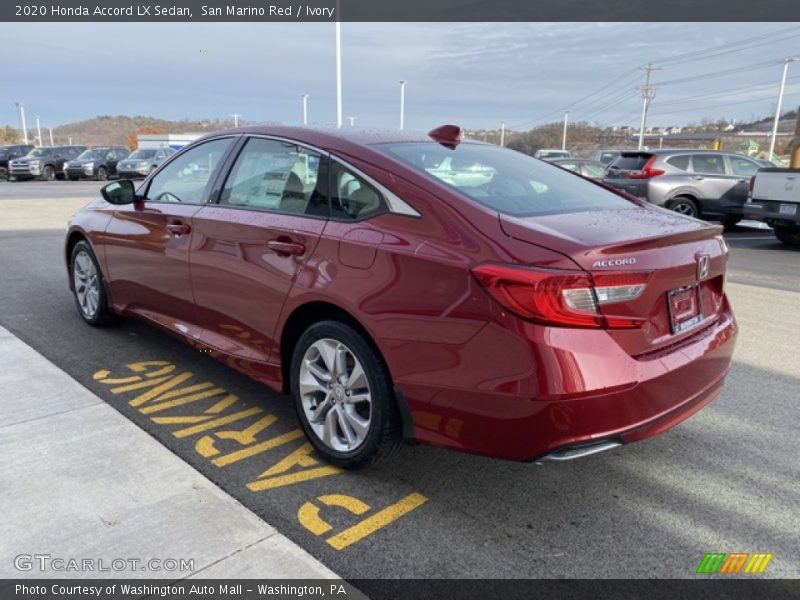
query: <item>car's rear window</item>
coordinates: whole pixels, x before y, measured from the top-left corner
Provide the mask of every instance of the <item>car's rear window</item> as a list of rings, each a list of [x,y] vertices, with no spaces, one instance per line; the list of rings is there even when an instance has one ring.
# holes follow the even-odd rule
[[[629,201],[565,170],[521,153],[497,146],[462,142],[454,150],[433,142],[380,144],[374,147],[399,160],[419,172],[454,189],[471,199],[501,213],[514,216],[530,216],[612,208],[631,207]]]
[[[615,158],[608,167],[611,169],[616,169],[626,171],[634,171],[641,170],[650,158],[652,158],[652,154],[644,153],[628,154],[626,153]]]

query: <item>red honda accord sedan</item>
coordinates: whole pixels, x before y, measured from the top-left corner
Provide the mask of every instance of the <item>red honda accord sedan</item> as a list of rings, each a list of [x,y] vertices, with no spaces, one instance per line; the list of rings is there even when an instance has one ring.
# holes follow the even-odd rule
[[[122,314],[142,318],[224,358],[251,377],[292,395],[303,430],[321,455],[333,463],[354,469],[389,455],[405,439],[510,460],[563,460],[587,455],[662,432],[700,409],[719,394],[731,360],[737,328],[724,288],[728,250],[718,227],[652,206],[547,163],[501,147],[462,139],[456,126],[443,126],[427,134],[278,127],[241,128],[204,137],[173,156],[137,188],[127,180],[107,184],[100,197],[72,218],[65,242],[69,279],[80,315],[91,325],[106,325]]]

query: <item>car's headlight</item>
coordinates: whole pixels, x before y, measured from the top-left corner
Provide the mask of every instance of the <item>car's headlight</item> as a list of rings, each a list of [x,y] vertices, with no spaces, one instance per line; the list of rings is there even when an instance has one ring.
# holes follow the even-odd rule
[[[83,169],[86,170],[92,170],[94,167],[94,162],[88,162],[83,164]]]

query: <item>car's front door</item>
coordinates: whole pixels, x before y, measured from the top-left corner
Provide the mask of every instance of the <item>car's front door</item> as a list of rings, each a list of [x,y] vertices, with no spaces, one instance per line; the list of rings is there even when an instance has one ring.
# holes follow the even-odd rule
[[[233,144],[235,137],[224,137],[202,143],[182,153],[146,182],[138,191],[143,199],[134,204],[114,207],[104,237],[104,252],[112,299],[116,307],[140,313],[169,327],[190,335],[194,334],[193,300],[189,270],[189,255],[192,237],[193,216],[210,197],[217,172],[222,160]]]
[[[728,159],[730,171],[735,179],[735,185],[734,189],[733,200],[738,207],[742,207],[747,200],[749,192],[749,186],[751,177],[756,174],[761,167],[758,163],[744,156],[728,155]]]
[[[701,212],[714,215],[727,213],[730,205],[734,204],[736,178],[729,174],[726,169],[725,158],[723,154],[711,154],[697,153],[692,156],[692,171],[691,177],[693,186],[699,191],[700,196]]]
[[[276,362],[275,328],[283,305],[289,291],[312,254],[329,216],[327,192],[327,156],[295,143],[262,137],[251,137],[244,144],[227,177],[217,204],[205,205],[194,217],[194,241],[190,261],[195,302],[205,330],[201,337],[206,345],[257,363]]]

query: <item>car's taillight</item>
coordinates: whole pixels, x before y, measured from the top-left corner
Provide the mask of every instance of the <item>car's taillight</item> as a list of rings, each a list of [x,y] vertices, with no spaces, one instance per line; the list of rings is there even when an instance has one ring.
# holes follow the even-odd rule
[[[666,172],[662,169],[656,169],[652,167],[657,157],[654,154],[644,165],[641,170],[628,172],[628,177],[632,179],[647,179],[662,175]]]
[[[480,284],[505,308],[521,318],[548,325],[572,327],[605,328],[635,328],[641,326],[645,320],[632,317],[620,317],[601,314],[600,307],[606,305],[634,300],[641,295],[652,272],[589,273],[546,269],[537,269],[495,264],[485,264],[474,268],[472,272]]]

